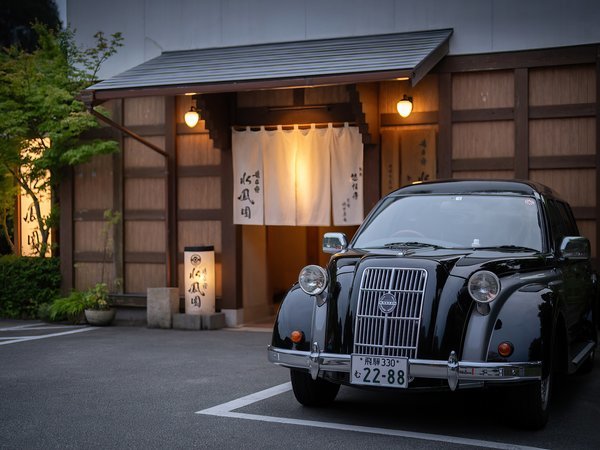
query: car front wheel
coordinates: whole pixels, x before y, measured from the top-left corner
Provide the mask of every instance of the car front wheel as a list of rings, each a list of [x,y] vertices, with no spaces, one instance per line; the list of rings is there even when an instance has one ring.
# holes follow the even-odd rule
[[[293,391],[298,402],[305,406],[324,406],[334,401],[340,388],[340,385],[318,378],[314,381],[309,373],[297,370],[291,369],[290,374]]]
[[[510,407],[515,414],[513,417],[517,426],[528,429],[542,429],[546,424],[548,420],[548,415],[551,393],[553,375],[550,372],[544,379],[512,388]]]

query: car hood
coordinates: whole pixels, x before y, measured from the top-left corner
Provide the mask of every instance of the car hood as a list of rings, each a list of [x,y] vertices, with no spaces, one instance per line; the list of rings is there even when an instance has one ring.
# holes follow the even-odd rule
[[[336,271],[350,266],[355,268],[364,262],[374,260],[392,262],[400,267],[404,264],[413,266],[420,261],[427,265],[427,261],[438,264],[450,275],[467,278],[474,272],[482,269],[494,271],[497,275],[501,276],[507,273],[533,269],[543,263],[544,259],[540,252],[508,249],[449,249],[428,247],[416,248],[408,246],[404,248],[390,249],[351,249],[334,256],[331,261]]]
[[[536,252],[472,249],[439,249],[431,247],[420,248],[363,250],[351,249],[335,255],[331,258],[328,269],[331,280],[328,301],[327,351],[335,353],[353,353],[353,348],[359,297],[363,273],[369,268],[378,270],[395,269],[415,269],[428,273],[422,301],[422,310],[419,324],[418,359],[446,359],[452,350],[460,354],[469,316],[474,304],[466,289],[467,279],[477,270],[490,270],[502,278],[513,274],[533,271],[545,265],[545,258]],[[378,292],[384,293],[387,289],[383,287]],[[375,298],[379,298],[380,294],[375,293]]]

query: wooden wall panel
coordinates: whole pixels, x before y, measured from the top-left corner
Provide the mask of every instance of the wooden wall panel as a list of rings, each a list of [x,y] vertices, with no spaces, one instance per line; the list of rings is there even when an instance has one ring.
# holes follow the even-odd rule
[[[197,134],[195,135],[182,135],[177,137],[177,162],[179,166],[221,165],[221,151],[213,146],[208,134]]]
[[[222,250],[221,229],[221,221],[180,221],[178,228],[179,245],[178,250],[182,254],[185,246],[200,246],[213,245],[215,249],[215,253],[220,254]]]
[[[125,251],[138,253],[147,252],[166,252],[165,222],[139,221],[125,221]]]
[[[492,122],[456,123],[452,125],[452,157],[457,159],[470,158],[479,158],[510,157],[514,156],[515,133],[514,122],[510,121],[496,121]]]
[[[597,257],[597,245],[596,230],[597,224],[596,226],[596,221],[590,220],[581,220],[577,222],[578,228],[581,235],[586,237],[590,240],[590,244],[592,252],[592,256],[593,258]]]
[[[111,208],[113,199],[113,182],[112,159],[110,155],[95,157],[92,161],[74,167],[74,207],[75,211],[90,210],[102,210]]]
[[[77,290],[84,290],[100,282],[101,282],[102,270],[102,263],[75,262],[74,269],[75,274],[74,278],[75,284],[74,288]],[[104,263],[104,280],[108,285],[110,289],[114,284],[113,265],[110,263]]]
[[[162,155],[155,152],[143,144],[131,138],[124,138],[124,167],[127,168],[152,167],[165,167],[165,157]],[[164,149],[165,145],[165,141],[164,137],[147,137],[146,140],[158,146],[159,148]]]
[[[514,179],[514,171],[454,171],[452,177],[452,178],[457,179]]]
[[[218,177],[191,177],[187,178],[179,178],[178,183],[178,204],[180,209],[220,209],[222,201],[221,196],[221,179]]]
[[[413,97],[413,112],[437,111],[439,107],[439,85],[438,76],[434,74],[430,74],[421,80],[416,86],[411,87],[409,81],[385,81],[380,83],[380,113],[393,113],[397,114],[396,104],[405,94]]]
[[[571,118],[567,119],[555,119],[531,120],[529,123],[529,140],[530,156],[586,155],[591,155],[595,154],[596,148],[596,120],[593,118]]]
[[[74,252],[100,252],[104,251],[104,239],[102,231],[103,230],[104,222],[98,221],[76,221],[74,224]],[[110,227],[108,238],[110,242],[112,238],[113,227]],[[112,244],[110,248],[112,252]]]
[[[237,106],[242,107],[278,106],[292,106],[294,103],[294,96],[293,89],[278,89],[274,90],[267,90],[244,92],[237,92]]]
[[[514,78],[513,71],[493,71],[489,72],[460,73],[452,75],[452,106],[454,110],[478,109],[513,107],[514,103]]]
[[[125,180],[124,184],[125,196],[124,206],[126,210],[159,210],[164,211],[166,199],[165,196],[165,179],[155,179],[151,178],[147,179],[130,178]]]
[[[164,97],[140,97],[136,98],[124,98],[125,126],[148,125],[161,125],[165,123],[165,104]]]
[[[531,69],[529,73],[529,106],[555,105],[585,103],[594,103],[596,100],[596,78],[594,65],[580,65],[576,66],[569,66]]]
[[[348,103],[350,100],[348,90],[346,85],[338,85],[336,86],[329,86],[310,88],[306,88],[304,92],[304,103],[310,105],[321,104],[344,103]]]
[[[565,200],[573,207],[596,207],[596,173],[595,169],[562,169],[558,170],[530,170],[530,180],[539,182],[552,188]]]
[[[436,161],[436,140],[434,128],[427,129],[429,130],[413,131],[405,131],[401,133],[400,140],[401,143],[400,148],[401,152],[400,171],[401,171],[400,184],[405,185],[420,181],[430,181],[436,179],[437,170]]]
[[[165,266],[161,264],[151,264],[129,263],[125,265],[125,274],[126,282],[125,289],[126,293],[146,293],[148,287],[164,287],[166,280],[166,273]]]

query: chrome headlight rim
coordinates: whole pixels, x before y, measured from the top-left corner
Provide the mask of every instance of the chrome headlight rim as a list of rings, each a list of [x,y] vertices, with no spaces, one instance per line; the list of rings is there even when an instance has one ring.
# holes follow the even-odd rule
[[[467,285],[469,294],[474,301],[480,304],[488,304],[494,301],[498,296],[501,290],[501,284],[497,275],[491,271],[485,270],[480,270],[470,275]]]
[[[307,265],[299,272],[298,282],[302,290],[307,294],[313,296],[319,295],[324,292],[328,285],[329,281],[327,271],[319,265]]]

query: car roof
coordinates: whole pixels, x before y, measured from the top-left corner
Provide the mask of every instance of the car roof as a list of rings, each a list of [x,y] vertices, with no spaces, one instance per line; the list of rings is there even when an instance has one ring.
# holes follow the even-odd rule
[[[390,196],[409,195],[448,194],[507,194],[529,196],[536,195],[536,194],[560,200],[560,196],[550,188],[540,183],[527,180],[506,180],[472,179],[467,180],[459,179],[450,179],[446,180],[429,181],[405,186],[391,193]]]

